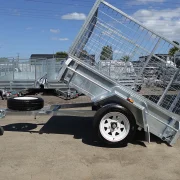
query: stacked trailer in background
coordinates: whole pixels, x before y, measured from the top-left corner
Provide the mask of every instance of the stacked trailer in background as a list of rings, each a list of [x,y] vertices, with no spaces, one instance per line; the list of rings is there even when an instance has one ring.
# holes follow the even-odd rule
[[[10,91],[14,90],[24,92],[28,92],[42,90],[42,89],[47,90],[61,90],[66,91],[69,89],[68,85],[67,85],[63,83],[59,83],[56,78],[60,70],[65,59],[64,59],[60,62],[56,62],[56,59],[6,59],[6,61],[0,62],[0,90],[3,91]]]

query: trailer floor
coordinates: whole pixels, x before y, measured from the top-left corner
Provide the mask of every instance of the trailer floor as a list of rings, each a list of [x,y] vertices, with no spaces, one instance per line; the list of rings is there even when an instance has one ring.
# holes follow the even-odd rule
[[[66,110],[62,111],[62,115],[54,117],[43,116],[39,117],[35,120],[29,116],[8,116],[4,119],[0,120],[0,124],[4,127],[5,131],[4,135],[0,137],[0,180],[56,180],[90,180],[94,179],[123,180],[146,180],[144,179],[153,180],[180,180],[180,173],[179,169],[180,165],[180,139],[173,148],[168,146],[153,135],[152,140],[153,141],[147,148],[143,142],[144,133],[138,132],[134,142],[123,148],[110,148],[102,147],[101,144],[92,141],[92,122],[93,112],[86,108],[83,110]],[[44,134],[39,134],[40,129]]]

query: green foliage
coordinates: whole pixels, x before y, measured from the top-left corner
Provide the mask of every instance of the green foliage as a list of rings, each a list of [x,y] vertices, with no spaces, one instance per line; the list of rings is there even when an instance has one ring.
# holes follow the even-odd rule
[[[177,47],[173,47],[169,50],[169,54],[172,58],[173,57],[175,53],[179,50]],[[179,45],[179,43],[175,41],[172,41],[176,44]]]
[[[8,58],[2,57],[0,57],[0,62],[4,62],[8,61]]]
[[[124,56],[123,56],[121,60],[125,62],[129,62],[130,60],[130,56],[126,56],[128,55]]]
[[[65,52],[56,52],[55,58],[56,56],[56,61],[60,61],[62,59],[66,59],[68,56],[69,55]]]
[[[108,46],[104,46],[102,49],[100,57],[100,60],[112,60],[113,58],[113,52],[112,47],[107,45]]]

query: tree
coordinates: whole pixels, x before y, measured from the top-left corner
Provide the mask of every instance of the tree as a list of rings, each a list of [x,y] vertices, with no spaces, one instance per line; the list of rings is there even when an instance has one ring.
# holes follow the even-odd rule
[[[174,46],[175,47],[173,47],[169,50],[169,54],[172,58],[173,57],[175,53],[179,50],[178,48]],[[172,41],[176,44],[179,45],[179,43],[175,41]]]
[[[56,61],[60,61],[62,59],[66,59],[68,56],[69,55],[65,52],[56,52],[55,58],[56,56]]]
[[[8,58],[2,57],[0,57],[0,62],[7,62],[8,60]]]
[[[122,57],[122,61],[126,62],[125,63],[130,61],[130,56],[126,56],[128,55]]]
[[[113,58],[113,54],[112,47],[107,45],[108,46],[104,46],[102,49],[100,57],[100,60],[112,60]]]
[[[121,60],[124,61],[125,65],[123,71],[121,71],[127,75],[128,71],[128,69],[130,65],[129,60],[130,62],[130,56],[126,55],[122,57]],[[131,67],[130,66],[130,68],[131,68]]]

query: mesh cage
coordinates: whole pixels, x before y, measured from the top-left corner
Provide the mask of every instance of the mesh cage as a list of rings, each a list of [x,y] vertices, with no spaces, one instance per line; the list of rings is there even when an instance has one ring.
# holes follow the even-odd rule
[[[180,114],[180,72],[174,60],[175,58],[169,55],[170,49],[176,47],[178,50],[179,46],[172,42],[148,29],[138,22],[118,9],[103,1],[97,0],[88,17],[69,52],[69,56],[85,63],[87,63],[95,68],[105,75],[126,86],[128,86],[137,91],[148,99],[168,110],[175,113]]]

